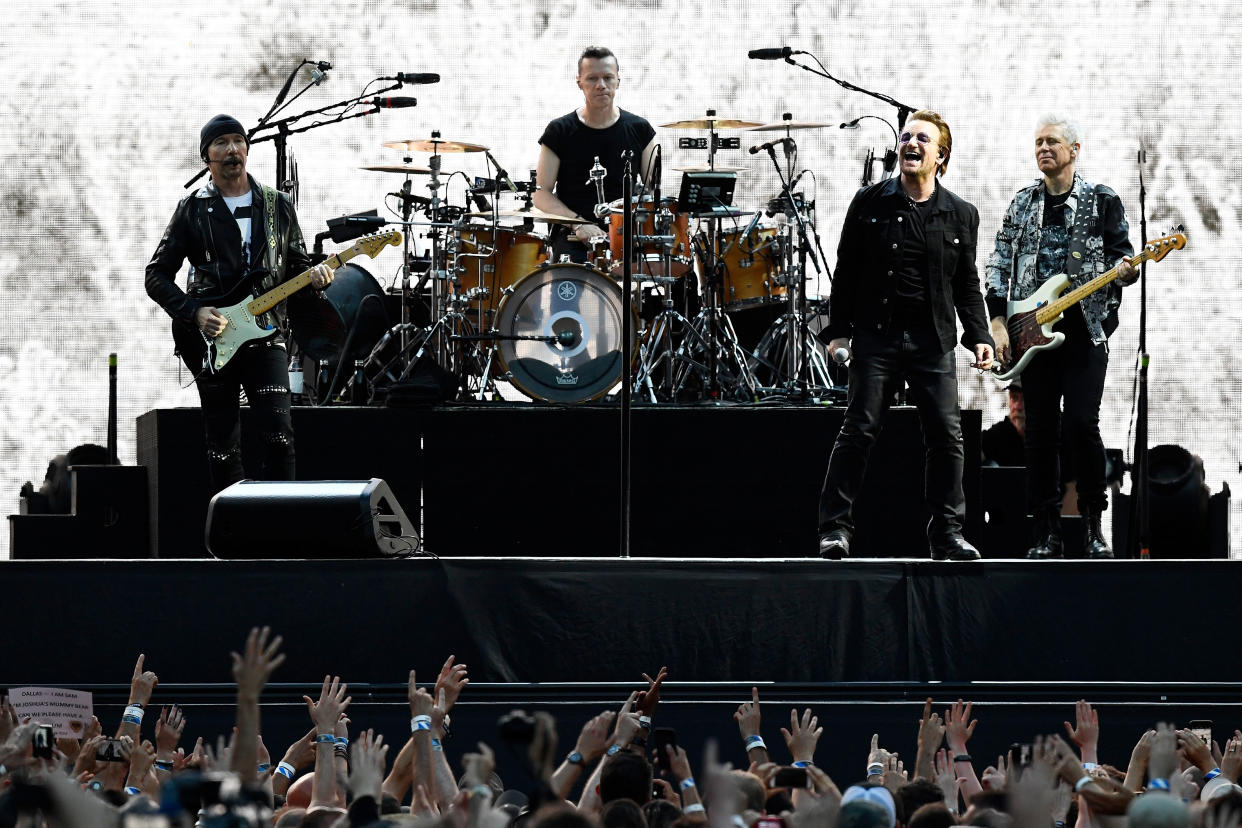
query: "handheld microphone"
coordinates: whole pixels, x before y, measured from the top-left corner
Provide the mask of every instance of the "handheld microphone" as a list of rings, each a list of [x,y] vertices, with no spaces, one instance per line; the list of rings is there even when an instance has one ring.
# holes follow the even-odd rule
[[[440,82],[441,78],[439,74],[435,73],[411,73],[399,72],[396,76],[381,77],[376,80],[386,80],[396,81],[399,83],[416,85],[423,84],[432,84]]]
[[[749,149],[749,154],[757,154],[758,152],[770,150],[779,145],[783,145],[787,151],[793,142],[792,138],[786,137],[754,146]]]
[[[755,49],[748,52],[748,58],[760,60],[775,60],[786,59],[795,53],[789,46],[784,47]]]
[[[392,97],[388,96],[385,97],[377,97],[368,102],[373,106],[384,109],[392,109],[413,107],[417,105],[417,99],[413,97],[403,96]]]
[[[832,356],[834,360],[837,364],[844,365],[848,363],[849,359],[849,352],[846,348],[838,348],[833,351]]]
[[[503,183],[511,192],[518,192],[518,188],[509,175],[488,150],[484,150],[485,155],[496,169],[496,177],[499,183]]]

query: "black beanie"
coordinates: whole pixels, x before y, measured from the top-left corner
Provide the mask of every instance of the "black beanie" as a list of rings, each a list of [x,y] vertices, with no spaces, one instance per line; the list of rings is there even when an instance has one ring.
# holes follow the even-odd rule
[[[229,134],[238,134],[246,136],[246,131],[238,120],[229,115],[221,114],[214,117],[203,126],[200,135],[200,157],[206,159],[208,147],[215,138]],[[247,136],[247,146],[249,146],[249,140]]]

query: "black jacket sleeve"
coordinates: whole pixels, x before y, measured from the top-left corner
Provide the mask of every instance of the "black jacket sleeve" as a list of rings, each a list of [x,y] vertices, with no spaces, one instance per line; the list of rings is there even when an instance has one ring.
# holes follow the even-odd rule
[[[972,351],[976,344],[987,344],[994,347],[989,326],[976,263],[979,216],[977,208],[968,202],[968,244],[959,257],[955,271],[950,277],[954,306],[964,328],[961,344]]]
[[[189,211],[191,206],[190,200],[194,196],[189,196],[182,201],[174,213],[153,256],[146,267],[145,276],[145,291],[174,319],[192,323],[199,304],[185,293],[176,283],[177,274],[189,254],[186,244],[191,235]]]

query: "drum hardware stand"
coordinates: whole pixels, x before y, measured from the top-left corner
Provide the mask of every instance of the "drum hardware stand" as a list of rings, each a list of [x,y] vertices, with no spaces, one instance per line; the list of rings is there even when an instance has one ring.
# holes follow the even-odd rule
[[[622,264],[622,330],[621,347],[622,359],[621,382],[621,415],[620,546],[619,553],[622,558],[630,558],[631,452],[631,376],[630,372],[631,312],[625,304],[632,301],[633,262],[631,253],[634,247],[633,160],[633,151],[625,151],[623,155],[624,162],[622,188],[623,210],[623,244],[624,258]],[[602,189],[602,180],[598,185]]]
[[[804,401],[812,397],[812,389],[827,389],[832,387],[831,377],[808,326],[805,299],[806,263],[808,256],[819,275],[824,272],[810,247],[811,231],[806,201],[795,198],[791,191],[792,169],[784,170],[770,145],[767,150],[782,185],[781,201],[792,213],[798,229],[798,265],[793,267],[791,245],[786,248],[787,275],[787,310],[765,333],[754,354],[756,360],[779,365],[784,354],[786,370],[781,383],[782,371],[776,370],[774,378],[785,391]],[[766,353],[773,357],[770,363],[760,357]]]

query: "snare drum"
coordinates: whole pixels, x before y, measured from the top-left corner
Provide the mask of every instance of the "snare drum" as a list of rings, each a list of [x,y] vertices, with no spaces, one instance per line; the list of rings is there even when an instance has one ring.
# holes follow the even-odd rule
[[[753,227],[744,237],[741,230],[722,231],[720,235],[721,257],[723,264],[721,305],[729,312],[784,301],[786,296],[786,287],[777,280],[780,263],[780,241],[777,228],[767,227]],[[706,289],[701,278],[700,284]]]
[[[666,234],[673,236],[670,271],[666,274],[664,270],[664,245],[658,242],[642,242],[638,237],[655,235],[658,211],[652,209],[653,195],[645,195],[635,209],[635,231],[637,254],[634,259],[633,269],[635,277],[643,275],[681,277],[691,270],[693,262],[688,230],[689,226],[689,214],[679,214],[676,209],[676,200],[669,198],[662,199],[662,204],[671,212],[672,220]],[[619,275],[623,266],[623,202],[619,199],[610,204],[614,211],[609,213],[609,247],[614,275]]]
[[[542,235],[524,232],[516,228],[467,225],[456,230],[458,248],[456,258],[458,286],[455,292],[464,298],[462,307],[473,310],[482,309],[490,315],[500,304],[504,291],[547,259],[546,240]]]
[[[621,288],[609,275],[582,264],[564,263],[540,266],[517,283],[503,299],[497,312],[495,328],[503,335],[496,344],[500,361],[514,386],[532,398],[551,402],[579,403],[602,397],[627,375],[637,350],[637,318],[631,303],[623,300]],[[630,313],[630,343],[622,347],[623,318]],[[556,337],[555,342],[504,337]]]

